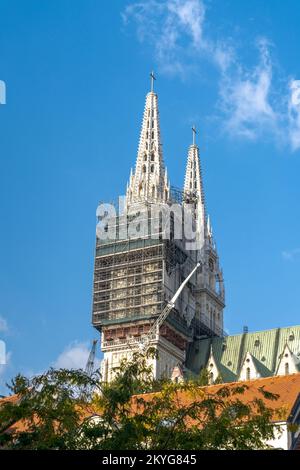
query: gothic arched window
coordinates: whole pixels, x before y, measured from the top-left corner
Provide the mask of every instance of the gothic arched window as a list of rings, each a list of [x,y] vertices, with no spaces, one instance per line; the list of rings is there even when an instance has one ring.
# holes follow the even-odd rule
[[[143,165],[143,173],[146,173],[146,165]]]
[[[285,375],[289,375],[289,363],[285,363]]]
[[[152,164],[150,168],[152,174],[153,172],[154,174],[154,164]]]
[[[151,161],[154,161],[154,154],[152,152],[151,157]]]
[[[249,366],[246,370],[246,380],[250,380],[251,375],[251,371]]]
[[[152,189],[152,196],[154,199],[155,195],[155,187],[153,184]]]

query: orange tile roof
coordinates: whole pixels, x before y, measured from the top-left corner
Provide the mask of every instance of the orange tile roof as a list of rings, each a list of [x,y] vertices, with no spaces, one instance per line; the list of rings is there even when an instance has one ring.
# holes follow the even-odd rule
[[[14,423],[7,428],[6,432],[10,433],[21,432],[27,432],[31,423],[26,419],[21,419]],[[80,418],[82,422],[86,419],[99,413],[97,411],[94,405],[86,405],[85,407],[81,407],[77,406],[78,410],[80,413]],[[7,403],[17,403],[19,399],[18,395],[8,396],[0,399],[0,405]],[[33,416],[33,420],[35,424],[38,424],[38,418],[35,416]]]
[[[280,410],[280,414],[274,415],[274,421],[283,421],[287,420],[296,401],[300,393],[300,373],[284,376],[276,376],[251,380],[250,381],[236,382],[207,386],[203,387],[199,387],[199,399],[203,398],[203,392],[210,394],[214,394],[223,387],[234,388],[245,384],[248,387],[243,394],[237,396],[243,403],[249,403],[255,398],[259,397],[264,400],[268,408],[275,410]],[[178,393],[178,403],[184,405],[196,400],[198,396],[188,396],[187,392],[182,391]],[[27,424],[23,419],[8,428],[10,432],[19,432],[25,430]],[[95,408],[91,406],[82,410],[82,421],[98,414]],[[262,386],[268,392],[279,395],[278,400],[274,401],[265,399],[259,390]],[[154,397],[158,392],[139,395],[135,395],[133,399],[135,403],[137,398],[141,397],[147,401]],[[17,395],[0,399],[0,404],[8,401],[17,402],[18,398]],[[132,410],[136,409],[135,405]]]
[[[274,410],[280,408],[285,410],[284,417],[287,420],[300,393],[300,373],[284,376],[276,376],[257,379],[241,382],[237,382],[226,384],[216,385],[205,387],[205,391],[212,393],[220,388],[220,387],[229,385],[231,387],[241,384],[246,384],[248,388],[240,398],[243,401],[248,402],[257,397],[264,398],[259,392],[259,390],[262,386],[266,391],[279,395],[279,398],[275,401],[263,399],[267,402],[268,407]]]
[[[17,402],[18,398],[18,396],[16,395],[10,395],[12,396],[8,396],[0,399],[0,405],[6,403],[10,402],[14,403],[12,402]]]
[[[300,373],[283,376],[276,376],[245,381],[218,384],[209,386],[199,387],[199,400],[201,400],[204,392],[209,394],[213,394],[224,387],[234,388],[238,386],[247,385],[248,389],[245,390],[243,394],[236,396],[244,403],[248,403],[257,398],[261,398],[265,403],[267,407],[273,410],[280,410],[280,412],[274,414],[274,421],[283,421],[287,420],[296,401],[296,400],[300,394]],[[197,399],[197,396],[188,396],[187,392],[183,391],[178,393],[178,400],[179,404],[186,405]],[[258,390],[263,387],[266,392],[279,395],[278,400],[267,400]],[[146,400],[150,400],[156,393],[151,393],[141,396]],[[138,398],[138,395],[133,398]]]

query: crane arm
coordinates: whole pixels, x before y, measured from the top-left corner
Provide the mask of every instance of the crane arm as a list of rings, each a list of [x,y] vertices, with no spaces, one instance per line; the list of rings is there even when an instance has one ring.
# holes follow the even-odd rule
[[[94,370],[95,356],[96,352],[96,348],[97,340],[93,340],[93,342],[91,350],[86,364],[85,371],[87,375],[91,376]]]
[[[177,300],[185,286],[196,271],[200,267],[201,263],[199,262],[193,269],[187,277],[182,283],[172,298],[167,304],[164,308],[159,316],[151,327],[143,343],[143,348],[146,348],[151,340],[152,336],[158,331],[160,327],[166,319],[171,311],[174,307]]]

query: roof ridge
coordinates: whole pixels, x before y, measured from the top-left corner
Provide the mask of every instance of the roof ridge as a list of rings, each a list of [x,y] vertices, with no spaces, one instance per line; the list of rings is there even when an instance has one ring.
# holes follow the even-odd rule
[[[246,335],[257,334],[264,333],[269,331],[280,330],[285,330],[293,328],[299,328],[300,330],[300,325],[289,325],[291,326],[280,327],[276,327],[262,330],[248,331],[247,333],[241,332],[242,333],[237,333],[230,335],[227,336],[227,338],[229,337]]]
[[[257,381],[269,381],[286,379],[291,377],[298,376],[300,377],[300,372],[296,372],[296,373],[285,375],[275,375],[264,377],[255,378],[247,380],[231,382],[228,382],[220,384],[214,384],[210,385],[202,386],[202,388],[209,387],[214,387],[221,386],[225,387],[229,385],[241,386],[248,383],[248,382],[253,383]]]

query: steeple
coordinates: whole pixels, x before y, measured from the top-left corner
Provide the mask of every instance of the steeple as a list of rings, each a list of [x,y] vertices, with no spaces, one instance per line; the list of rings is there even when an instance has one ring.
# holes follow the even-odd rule
[[[189,147],[184,185],[185,200],[192,211],[195,224],[196,238],[198,245],[198,259],[202,264],[202,270],[198,275],[198,285],[196,289],[196,300],[201,307],[201,315],[205,317],[209,323],[211,329],[219,334],[223,327],[223,313],[225,294],[223,278],[223,274],[219,264],[219,259],[214,239],[210,219],[207,215],[205,205],[204,192],[199,151],[196,141],[196,129],[193,125],[192,130],[193,134],[192,143]]]
[[[200,159],[199,154],[199,149],[196,143],[196,129],[194,125],[192,128],[193,138],[192,143],[189,147],[184,184],[184,191],[186,195],[192,196],[192,201],[193,199],[195,205],[194,210],[198,235],[202,235],[201,239],[206,231],[206,213],[204,195],[203,183],[202,179]],[[190,196],[188,199],[191,200]]]
[[[138,202],[166,202],[169,197],[169,187],[166,170],[164,164],[162,152],[162,147],[160,133],[159,113],[158,106],[158,97],[154,90],[154,84],[155,76],[151,71],[151,91],[147,94],[142,124],[135,171],[130,177],[129,185],[127,191],[127,204]]]

